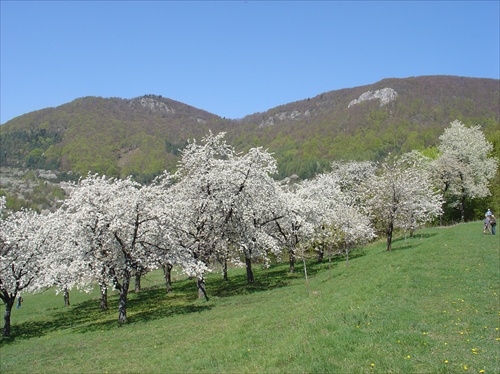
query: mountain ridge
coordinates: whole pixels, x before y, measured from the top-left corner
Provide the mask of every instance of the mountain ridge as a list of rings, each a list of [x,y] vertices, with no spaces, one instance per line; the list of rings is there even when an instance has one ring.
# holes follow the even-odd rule
[[[324,92],[312,97],[285,104],[236,119],[227,119],[172,99],[150,94],[129,99],[86,96],[53,108],[45,108],[19,116],[0,126],[1,147],[0,165],[50,169],[83,175],[90,171],[113,176],[133,175],[147,181],[165,169],[174,170],[179,158],[179,152],[189,139],[199,139],[209,132],[226,132],[228,142],[243,151],[254,146],[262,146],[275,153],[280,168],[279,177],[297,174],[303,179],[328,168],[329,162],[335,159],[380,159],[389,153],[434,147],[438,137],[451,121],[457,119],[469,124],[479,124],[487,133],[498,130],[500,121],[499,104],[500,81],[495,79],[439,75],[402,78],[386,78],[372,84]],[[392,99],[382,105],[379,98],[352,103],[370,92],[374,93],[391,89]]]

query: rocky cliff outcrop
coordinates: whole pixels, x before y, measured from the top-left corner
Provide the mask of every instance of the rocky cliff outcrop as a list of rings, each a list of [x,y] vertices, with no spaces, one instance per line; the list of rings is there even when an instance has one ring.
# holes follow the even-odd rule
[[[390,88],[384,88],[379,90],[373,91],[369,91],[365,92],[356,99],[352,100],[348,105],[348,108],[352,107],[352,106],[368,100],[380,99],[380,106],[383,106],[394,100],[398,97],[398,93],[394,89]]]
[[[283,121],[289,119],[294,120],[301,119],[307,117],[309,117],[311,114],[310,110],[305,110],[307,111],[302,112],[298,110],[294,110],[290,112],[280,112],[270,117],[266,120],[262,121],[259,125],[260,128],[272,126],[274,125],[276,121]]]

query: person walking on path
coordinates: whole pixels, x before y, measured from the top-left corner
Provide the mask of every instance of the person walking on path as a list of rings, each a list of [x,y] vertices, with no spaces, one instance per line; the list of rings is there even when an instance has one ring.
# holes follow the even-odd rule
[[[496,219],[494,215],[491,215],[490,218],[491,234],[494,235],[496,234]]]
[[[490,235],[491,234],[489,226],[490,226],[490,220],[489,216],[486,216],[483,222],[484,222],[484,225],[483,234],[486,234],[487,231]]]

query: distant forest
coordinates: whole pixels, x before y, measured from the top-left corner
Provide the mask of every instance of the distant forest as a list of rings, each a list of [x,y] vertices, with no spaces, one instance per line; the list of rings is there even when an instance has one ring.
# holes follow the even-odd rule
[[[272,152],[278,163],[278,173],[273,177],[280,179],[295,175],[300,179],[308,179],[321,172],[328,171],[332,160],[381,160],[390,154],[399,154],[414,150],[423,151],[427,156],[436,157],[438,138],[452,121],[458,120],[467,125],[479,125],[489,141],[494,144],[494,155],[500,158],[500,80],[446,76],[427,76],[401,79],[385,79],[371,85],[326,92],[314,97],[276,107],[262,113],[255,113],[238,120],[227,119],[165,97],[149,94],[131,99],[91,97],[80,98],[56,108],[46,108],[17,117],[0,126],[0,165],[19,168],[46,169],[57,172],[60,180],[86,175],[89,171],[113,177],[125,177],[131,175],[140,183],[147,183],[165,170],[172,171],[176,169],[183,148],[194,139],[198,141],[210,132],[214,133],[225,132],[227,141],[242,153],[253,147],[262,147]],[[397,92],[397,98],[383,106],[379,100],[364,101],[349,107],[349,103],[367,92],[383,89],[390,88]]]

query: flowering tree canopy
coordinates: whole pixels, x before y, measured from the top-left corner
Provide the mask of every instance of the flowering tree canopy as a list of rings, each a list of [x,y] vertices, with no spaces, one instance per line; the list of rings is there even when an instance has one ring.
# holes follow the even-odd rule
[[[462,222],[464,219],[464,207],[466,198],[472,199],[485,197],[490,194],[489,184],[496,174],[498,166],[498,160],[490,156],[493,146],[485,137],[479,126],[467,127],[457,120],[452,122],[439,138],[440,142],[438,149],[441,154],[434,164],[435,174],[441,182],[441,189],[444,195],[451,200],[450,205],[460,209]]]
[[[44,268],[41,263],[47,243],[47,231],[48,227],[44,225],[43,217],[35,212],[27,210],[10,213],[5,220],[0,220],[0,298],[5,304],[4,326],[3,335],[10,336],[10,321],[12,308],[17,297],[24,291],[34,290],[37,280],[43,277]],[[0,202],[0,209],[5,210],[5,197]]]
[[[224,133],[216,135],[209,134],[200,145],[193,141],[185,149],[176,176],[178,183],[174,186],[178,204],[182,206],[183,218],[180,225],[183,238],[179,241],[192,250],[194,257],[207,265],[214,259],[224,263],[228,260],[238,262],[242,254],[246,260],[248,281],[253,283],[253,274],[251,268],[251,259],[256,258],[266,259],[268,251],[279,251],[276,240],[270,232],[271,223],[278,218],[280,208],[276,192],[275,183],[269,175],[276,172],[276,161],[269,153],[260,148],[252,148],[244,155],[238,154],[224,141]],[[199,277],[198,284],[200,291],[205,295],[203,278]]]
[[[387,234],[387,250],[391,251],[392,238],[394,227],[405,228],[429,221],[441,213],[442,198],[434,189],[426,169],[418,166],[418,158],[411,155],[405,155],[398,158],[390,158],[381,164],[379,172],[363,184],[364,201],[375,225]]]

